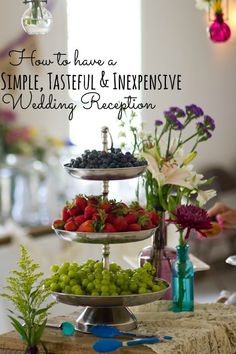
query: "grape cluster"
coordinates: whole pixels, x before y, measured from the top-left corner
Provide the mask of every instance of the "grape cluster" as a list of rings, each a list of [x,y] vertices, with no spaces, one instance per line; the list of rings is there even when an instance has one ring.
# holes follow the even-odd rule
[[[77,295],[108,296],[112,296],[136,294],[144,294],[159,291],[166,288],[166,283],[162,281],[153,281],[153,276],[154,270],[150,263],[146,262],[143,268],[138,268],[134,270],[130,269],[123,269],[115,263],[110,263],[109,270],[103,268],[102,262],[94,261],[90,259],[87,262],[80,266],[75,262],[71,263],[67,262],[59,266],[54,264],[51,268],[53,275],[45,280],[45,285],[53,292],[58,292]]]
[[[121,149],[113,149],[109,152],[93,150],[92,151],[88,150],[85,150],[81,157],[73,158],[69,163],[65,164],[66,167],[75,168],[97,169],[116,168],[135,167],[148,165],[145,160],[139,160],[133,156],[130,152],[122,153]]]

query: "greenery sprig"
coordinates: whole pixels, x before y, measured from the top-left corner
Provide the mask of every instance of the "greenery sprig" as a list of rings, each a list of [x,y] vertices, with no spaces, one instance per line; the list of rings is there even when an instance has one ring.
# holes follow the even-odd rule
[[[42,279],[43,273],[38,271],[39,265],[33,262],[33,261],[28,254],[25,247],[21,246],[21,255],[20,260],[18,263],[20,270],[11,270],[11,275],[7,279],[8,285],[3,288],[7,290],[7,293],[0,294],[2,296],[8,299],[13,305],[17,313],[10,310],[11,315],[9,315],[12,325],[19,334],[24,342],[26,343],[24,354],[38,354],[38,345],[41,344],[45,353],[48,353],[46,346],[41,339],[47,322],[48,310],[56,303],[54,302],[45,305],[46,300],[50,294],[50,292],[44,285],[44,280]]]

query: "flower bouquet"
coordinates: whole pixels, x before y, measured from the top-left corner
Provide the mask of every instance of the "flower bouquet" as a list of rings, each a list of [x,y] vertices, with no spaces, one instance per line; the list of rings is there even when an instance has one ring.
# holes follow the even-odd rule
[[[180,204],[194,204],[198,206],[202,206],[211,198],[215,196],[215,191],[211,189],[207,190],[203,189],[206,185],[210,184],[211,180],[205,180],[202,175],[196,172],[192,163],[197,155],[197,149],[198,145],[210,139],[215,128],[215,121],[208,115],[204,114],[203,110],[194,104],[185,107],[184,110],[178,107],[170,107],[164,114],[164,119],[155,121],[154,135],[144,132],[143,127],[140,131],[134,122],[135,113],[133,113],[129,121],[129,130],[133,137],[133,152],[140,154],[145,158],[148,163],[147,171],[143,178],[143,182],[145,190],[147,208],[152,209],[159,212],[160,222],[153,241],[153,245],[146,248],[141,252],[140,259],[141,266],[146,261],[150,261],[157,269],[157,277],[161,277],[170,282],[171,276],[171,261],[176,255],[165,246],[166,242],[166,213],[172,213]],[[123,120],[120,124],[124,130],[127,125]],[[187,153],[183,150],[185,148],[189,149]],[[120,136],[124,136],[125,132],[123,131]]]

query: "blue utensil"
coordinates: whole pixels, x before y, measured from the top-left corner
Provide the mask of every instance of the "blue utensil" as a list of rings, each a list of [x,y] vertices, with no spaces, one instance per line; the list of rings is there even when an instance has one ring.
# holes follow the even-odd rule
[[[75,332],[76,330],[73,324],[69,322],[63,322],[59,325],[53,324],[46,324],[46,327],[51,328],[60,329],[62,334],[66,336],[72,336]]]
[[[130,341],[121,341],[114,339],[105,339],[96,341],[93,345],[93,348],[96,352],[101,353],[107,353],[112,352],[122,347],[131,346],[133,346],[145,344],[153,344],[158,343],[163,341],[162,339],[158,338],[148,338],[144,339],[137,339]]]
[[[112,338],[118,336],[123,336],[137,338],[150,338],[157,337],[154,335],[148,335],[138,334],[126,332],[119,331],[116,327],[102,325],[92,326],[91,333],[94,335],[98,337],[105,338]]]

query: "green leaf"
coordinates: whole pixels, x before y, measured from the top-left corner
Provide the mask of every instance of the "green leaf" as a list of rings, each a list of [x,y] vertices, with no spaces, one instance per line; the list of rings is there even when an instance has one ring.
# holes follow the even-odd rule
[[[38,329],[35,333],[35,342],[38,343],[39,343],[41,338],[46,326],[47,320],[46,318],[45,321],[40,325]]]
[[[49,354],[48,350],[47,349],[45,344],[43,344],[45,343],[41,341],[40,343],[42,346],[45,352],[45,354]]]
[[[18,333],[19,333],[23,340],[27,341],[28,340],[26,332],[24,327],[21,323],[11,316],[7,316],[10,318],[12,324]]]
[[[175,210],[177,205],[176,200],[173,196],[169,196],[168,201],[168,211],[171,213]]]

